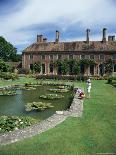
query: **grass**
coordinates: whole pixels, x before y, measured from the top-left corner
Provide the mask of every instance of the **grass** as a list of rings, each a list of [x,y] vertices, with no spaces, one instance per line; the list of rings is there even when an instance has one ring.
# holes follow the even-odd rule
[[[116,106],[115,98],[116,94],[116,88],[110,85],[106,84],[105,85],[106,81],[92,81],[92,90],[91,99],[85,99],[84,102],[84,110],[82,118],[75,118],[71,117],[69,118],[61,124],[54,128],[49,130],[46,132],[41,134],[10,145],[0,147],[0,154],[3,155],[28,155],[26,154],[33,155],[87,155],[94,155],[98,153],[116,153],[116,125],[115,127],[116,121],[116,114],[115,116]],[[85,89],[85,83],[75,83],[75,85],[79,86]]]
[[[0,80],[0,86],[9,86],[15,84],[23,84],[32,82],[35,83],[37,82],[37,80],[33,78],[20,77],[19,79],[15,80],[11,81],[13,80]]]

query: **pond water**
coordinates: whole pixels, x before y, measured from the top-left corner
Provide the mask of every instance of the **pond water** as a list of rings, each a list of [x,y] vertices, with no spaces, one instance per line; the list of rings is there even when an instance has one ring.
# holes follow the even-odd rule
[[[51,100],[40,99],[38,96],[52,93],[54,93],[49,91],[50,88],[57,88],[57,86],[39,86],[35,88],[37,89],[35,90],[17,90],[18,95],[12,96],[0,96],[0,115],[11,115],[16,116],[31,116],[37,119],[41,119],[42,120],[47,118],[54,114],[57,110],[65,110],[69,108],[72,100],[72,96],[73,96],[71,89],[69,92],[65,93],[58,93],[61,94],[65,97],[64,98]],[[51,104],[55,107],[48,109],[47,109],[44,111],[39,112],[37,111],[26,112],[25,109],[25,105],[26,103],[35,102],[39,102],[37,101],[42,101],[48,103],[53,103]]]

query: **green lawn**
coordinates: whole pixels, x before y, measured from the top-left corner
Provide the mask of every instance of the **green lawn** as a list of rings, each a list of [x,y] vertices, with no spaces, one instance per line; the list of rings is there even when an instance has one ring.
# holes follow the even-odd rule
[[[23,84],[33,82],[34,83],[35,82],[36,84],[37,80],[33,78],[20,77],[19,79],[15,80],[0,80],[0,86],[7,86],[15,84]]]
[[[92,95],[91,93],[92,98],[90,99],[85,99],[84,104],[84,112],[82,118],[75,118],[71,117],[69,118],[61,124],[54,128],[46,132],[31,138],[12,144],[5,146],[0,147],[0,154],[3,155],[28,155],[26,154],[33,155],[94,155],[98,153],[116,153],[116,114],[115,116],[116,108],[116,88],[111,86],[111,85],[106,84],[105,85],[106,81],[92,81]],[[75,85],[78,85],[84,88],[85,88],[85,83],[75,83]]]

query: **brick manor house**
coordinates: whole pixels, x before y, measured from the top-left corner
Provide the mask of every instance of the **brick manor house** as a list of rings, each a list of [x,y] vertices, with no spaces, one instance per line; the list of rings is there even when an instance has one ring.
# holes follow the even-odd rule
[[[115,36],[108,36],[108,39],[107,36],[107,29],[103,27],[103,32],[101,41],[90,41],[89,34],[90,36],[90,29],[86,29],[86,40],[84,41],[60,42],[60,35],[59,31],[56,31],[56,38],[54,42],[49,42],[46,40],[48,39],[43,37],[43,35],[37,35],[37,42],[34,43],[28,47],[23,51],[22,58],[22,67],[26,69],[31,69],[32,65],[36,62],[41,62],[41,73],[39,74],[50,75],[56,75],[60,74],[58,69],[56,69],[52,63],[58,60],[69,59],[79,59],[77,60],[84,59],[88,59],[96,61],[96,65],[90,65],[87,67],[83,65],[80,70],[81,74],[85,75],[94,76],[102,76],[105,74],[103,61],[104,62],[109,59],[113,59],[113,74],[115,74],[116,72],[116,43]]]

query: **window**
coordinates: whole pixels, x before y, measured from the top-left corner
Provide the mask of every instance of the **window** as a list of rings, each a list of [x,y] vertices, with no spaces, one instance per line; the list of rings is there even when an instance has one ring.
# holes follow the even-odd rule
[[[30,59],[33,59],[33,55],[32,52],[29,56]]]
[[[60,53],[58,56],[58,59],[61,59],[62,57],[62,55]]]
[[[116,63],[114,66],[114,72],[116,72]]]
[[[90,55],[90,59],[94,59],[94,55]]]
[[[58,59],[58,55],[56,54],[54,54],[54,58],[55,60]]]
[[[85,55],[86,59],[90,59],[90,55],[86,55],[86,57]]]
[[[100,60],[104,60],[104,54],[100,54],[99,57]]]
[[[81,56],[81,59],[85,59],[85,55],[83,53]]]
[[[53,64],[51,64],[49,65],[50,73],[53,73]]]
[[[116,60],[116,54],[113,54],[112,57],[113,60]]]
[[[53,55],[50,54],[50,60],[53,60]]]
[[[30,70],[33,70],[33,64],[30,64]]]
[[[69,56],[69,59],[73,59],[73,55],[71,53]]]
[[[94,75],[94,65],[90,65],[90,74],[93,75]]]
[[[41,59],[44,60],[45,60],[45,55],[41,55]]]
[[[42,64],[42,74],[45,74],[45,64]]]

